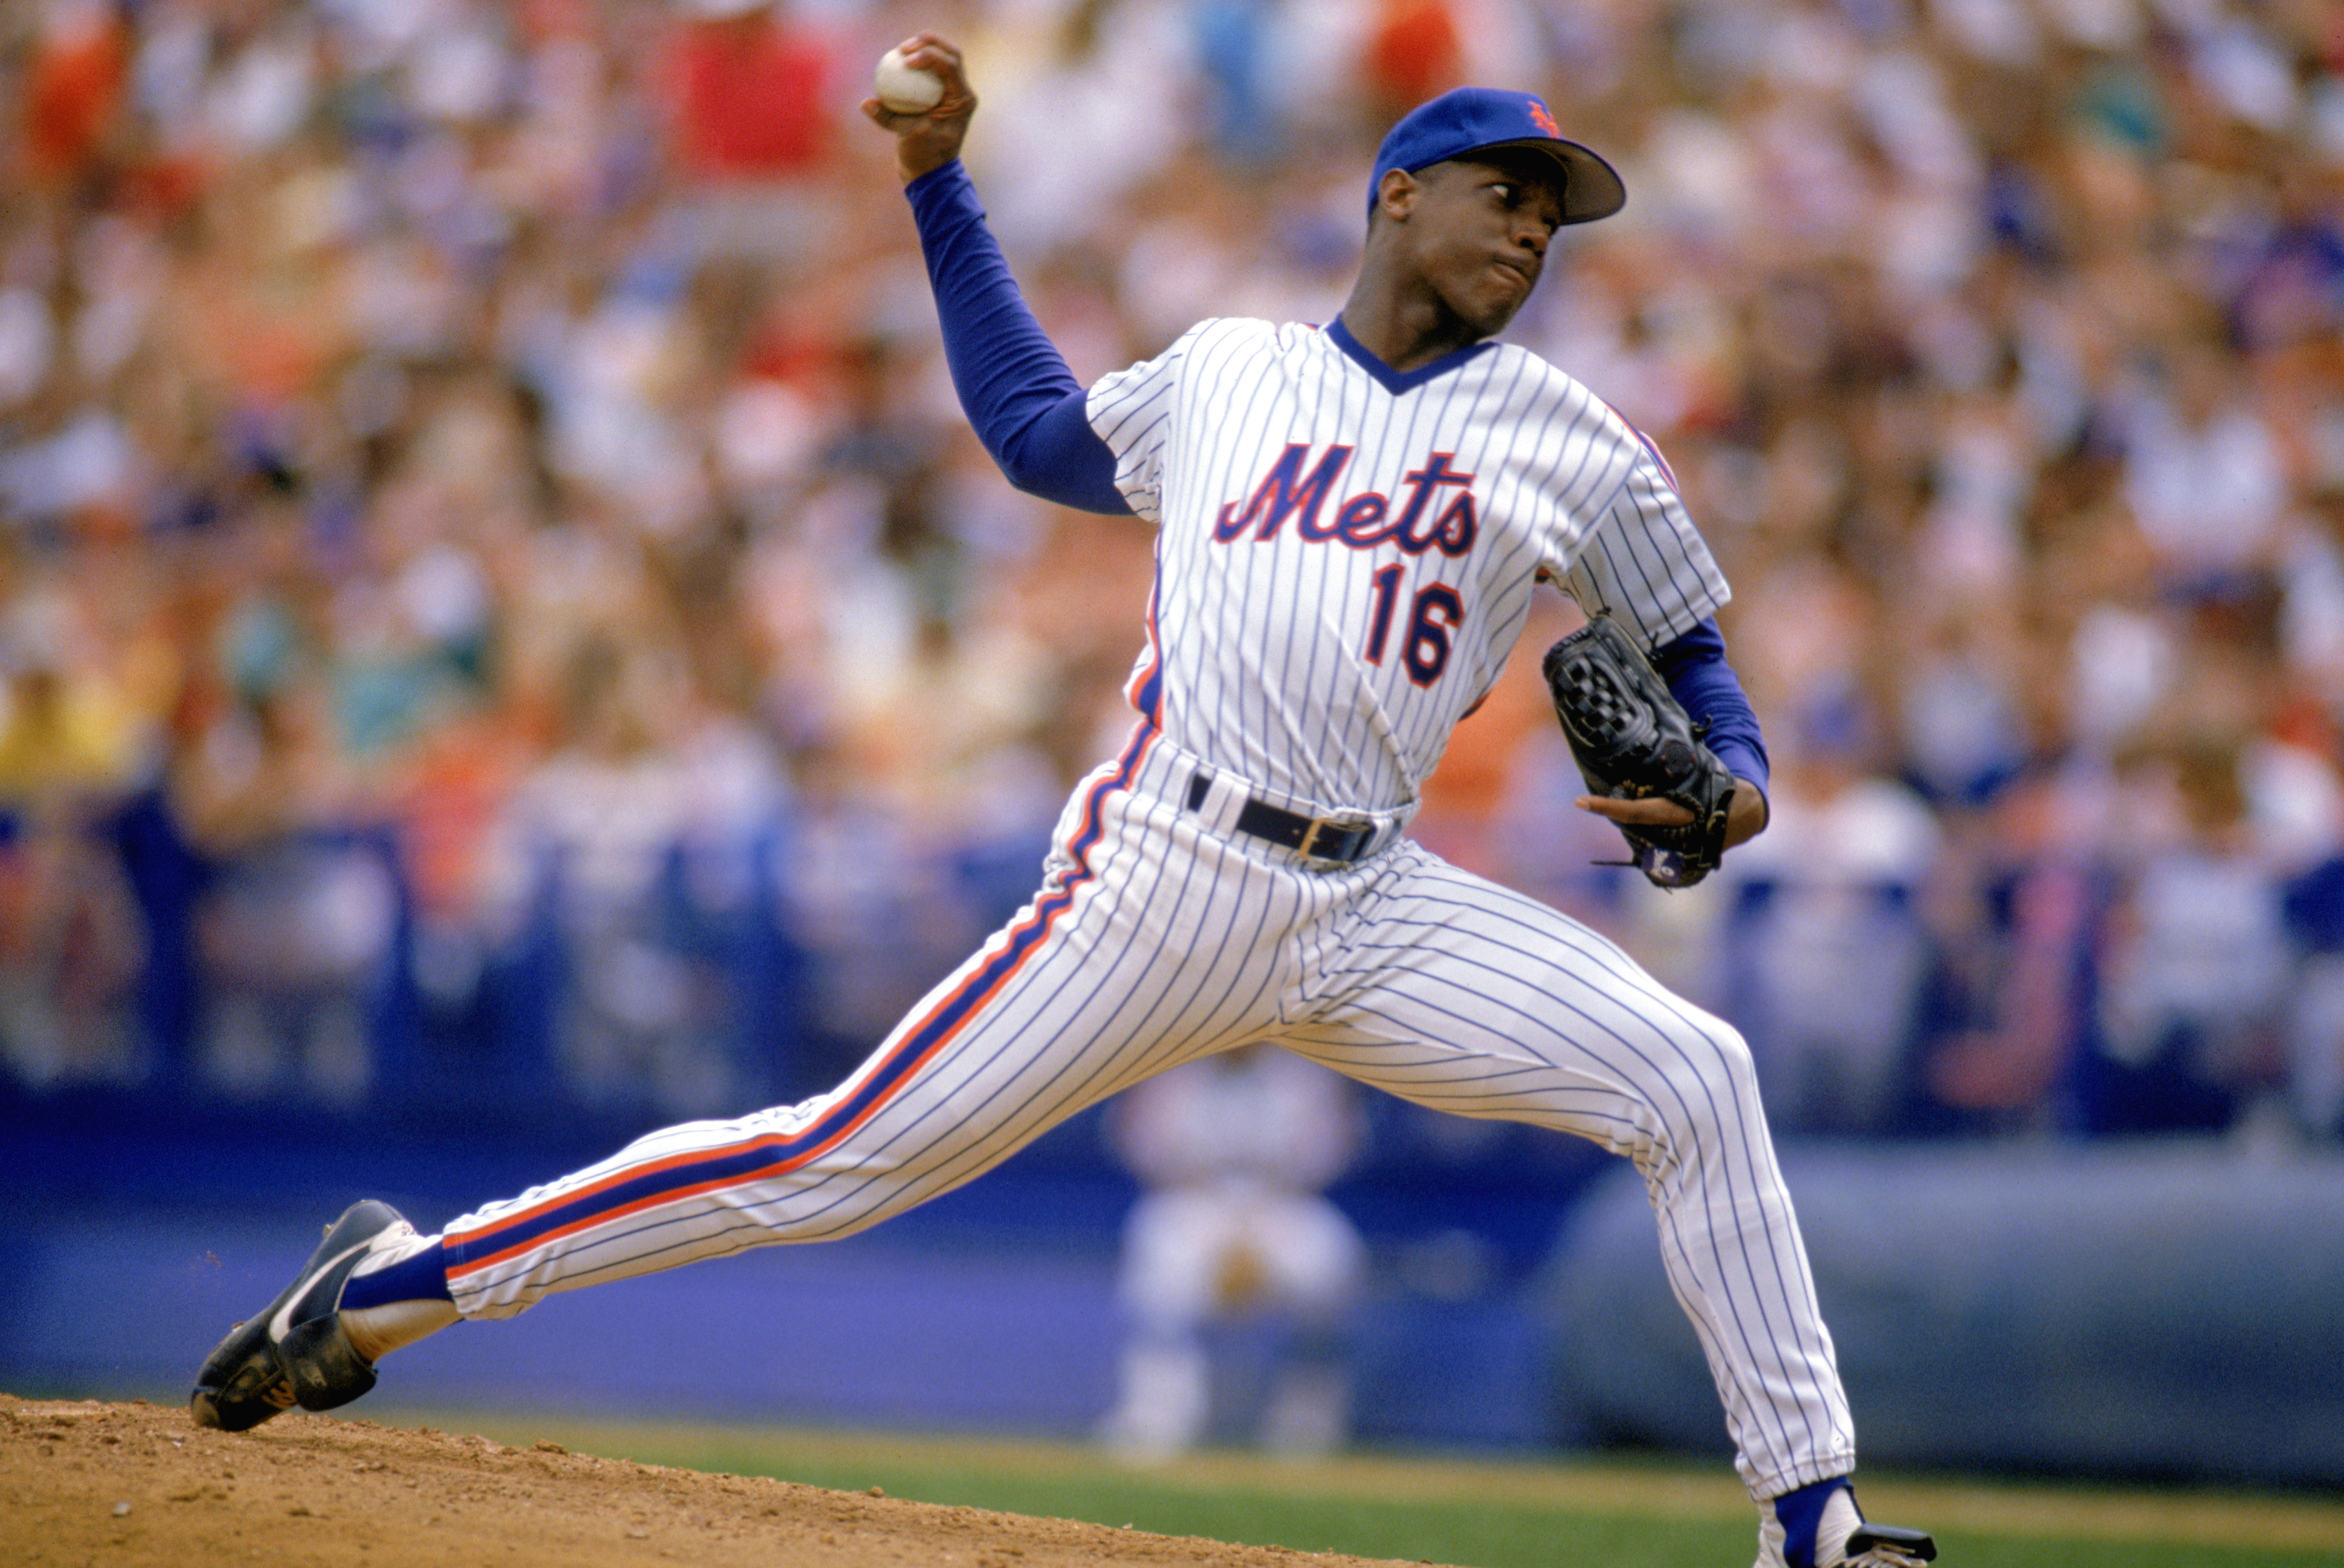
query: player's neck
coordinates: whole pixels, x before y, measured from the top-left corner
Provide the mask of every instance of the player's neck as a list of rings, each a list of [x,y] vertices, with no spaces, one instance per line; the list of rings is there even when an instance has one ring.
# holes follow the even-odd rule
[[[1340,320],[1353,339],[1396,373],[1407,374],[1473,345],[1487,337],[1435,298],[1411,297],[1377,287],[1364,275],[1341,312]]]

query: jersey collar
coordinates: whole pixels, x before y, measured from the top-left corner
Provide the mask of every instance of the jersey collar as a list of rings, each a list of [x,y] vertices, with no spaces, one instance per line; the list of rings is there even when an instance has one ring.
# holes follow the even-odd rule
[[[1494,340],[1486,339],[1452,352],[1409,372],[1397,372],[1358,341],[1338,317],[1323,329],[1331,340],[1390,394],[1405,393],[1458,368],[1497,346]]]

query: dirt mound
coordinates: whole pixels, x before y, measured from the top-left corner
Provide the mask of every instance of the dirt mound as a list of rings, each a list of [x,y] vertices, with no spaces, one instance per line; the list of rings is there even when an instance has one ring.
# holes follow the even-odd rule
[[[0,1505],[12,1563],[119,1568],[203,1563],[335,1568],[587,1568],[673,1562],[829,1568],[1057,1568],[1114,1561],[1217,1568],[1296,1568],[1305,1554],[825,1490],[767,1478],[712,1474],[570,1452],[550,1441],[515,1448],[485,1438],[292,1412],[245,1435],[195,1428],[184,1411],[144,1403],[33,1401],[0,1394]],[[1309,1554],[1312,1567],[1363,1563],[1360,1559]]]

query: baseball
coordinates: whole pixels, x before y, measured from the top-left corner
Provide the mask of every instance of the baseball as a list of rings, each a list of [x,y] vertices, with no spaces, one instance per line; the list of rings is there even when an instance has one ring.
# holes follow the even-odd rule
[[[896,114],[921,114],[934,107],[943,98],[945,88],[944,79],[934,72],[907,65],[900,48],[891,48],[879,61],[874,76],[875,94],[883,108]]]

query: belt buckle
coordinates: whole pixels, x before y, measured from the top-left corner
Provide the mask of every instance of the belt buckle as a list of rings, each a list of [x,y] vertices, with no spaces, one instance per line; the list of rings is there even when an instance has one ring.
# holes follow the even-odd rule
[[[1373,824],[1314,818],[1308,822],[1296,852],[1303,857],[1334,860],[1348,864],[1359,858],[1357,850],[1363,848],[1373,834]],[[1353,835],[1347,846],[1354,852],[1347,857],[1333,852],[1321,853],[1316,848],[1322,836],[1338,837]]]

